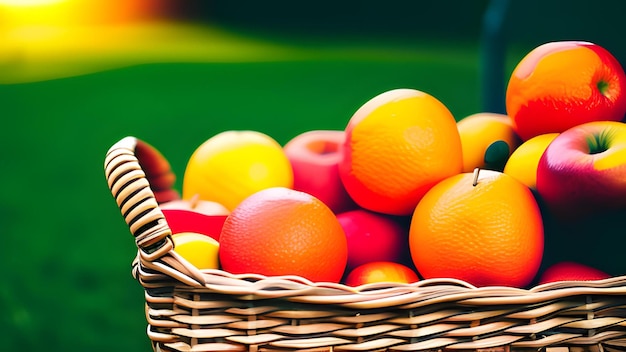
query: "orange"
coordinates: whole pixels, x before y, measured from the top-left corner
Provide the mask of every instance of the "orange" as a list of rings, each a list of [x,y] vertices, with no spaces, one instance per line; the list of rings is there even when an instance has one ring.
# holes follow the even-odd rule
[[[260,132],[243,130],[245,131],[224,131],[213,136],[197,147],[188,161],[184,175],[182,189],[182,198],[186,200],[197,198],[222,204],[230,211],[246,197],[260,190],[272,187],[293,187],[293,171],[290,163],[280,144],[271,137]]]
[[[511,154],[520,144],[521,142],[514,129],[512,119],[507,115],[495,113],[483,112],[470,115],[457,122],[457,126],[461,140],[463,156],[463,172],[472,172],[476,167],[501,170]]]
[[[536,135],[548,133],[560,133],[567,129],[586,122],[606,120],[619,121],[623,119],[626,113],[626,76],[620,63],[608,50],[594,43],[578,41],[556,41],[539,45],[522,58],[511,74],[506,91],[506,112],[514,121],[517,133],[525,141]]]
[[[360,265],[350,271],[345,281],[346,285],[354,287],[365,284],[383,282],[394,283],[411,283],[419,281],[418,275],[410,268],[400,263],[385,261],[375,261]]]
[[[539,207],[529,188],[512,177],[500,172],[491,170],[480,170],[477,179],[475,173],[463,173],[448,178],[435,185],[422,199],[416,208],[410,225],[409,240],[411,255],[416,268],[423,278],[453,278],[463,280],[476,286],[504,285],[514,287],[524,287],[530,283],[537,273],[543,257],[544,241],[544,229]]]
[[[223,270],[233,273],[254,273],[268,276],[295,275],[317,282],[339,282],[344,272],[347,262],[347,241],[343,230],[334,213],[322,202],[310,194],[282,187],[275,187],[259,191],[243,200],[231,213],[224,223],[220,237],[220,248],[219,257]]]
[[[503,172],[514,177],[519,181],[523,183],[533,190],[536,190],[536,186],[537,170],[540,159],[547,147],[559,133],[547,133],[532,137],[524,142],[513,151],[506,163],[504,167]]]
[[[606,279],[612,276],[600,270],[581,263],[564,261],[552,265],[543,272],[539,280],[539,284],[542,284],[550,282],[563,281],[585,281]]]
[[[454,117],[445,105],[434,97],[424,92],[412,89],[394,89],[375,96],[363,105],[354,113],[345,129],[346,136],[343,148],[343,157],[339,164],[340,177],[348,193],[359,206],[369,210],[392,215],[407,215],[411,213],[421,198],[434,184],[447,177],[462,172],[462,155],[460,138]]]

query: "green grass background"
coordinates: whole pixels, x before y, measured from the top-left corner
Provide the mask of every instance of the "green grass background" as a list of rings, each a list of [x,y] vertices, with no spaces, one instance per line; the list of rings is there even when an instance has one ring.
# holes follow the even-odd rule
[[[296,58],[258,61],[250,59],[244,61],[147,63],[76,76],[32,82],[0,85],[0,150],[1,155],[0,192],[0,264],[3,281],[0,287],[0,346],[6,351],[149,351],[142,288],[131,278],[130,265],[136,253],[133,239],[107,187],[103,171],[104,156],[109,147],[123,137],[131,135],[150,143],[163,153],[179,176],[178,188],[187,159],[198,145],[218,132],[233,129],[247,129],[265,132],[283,144],[298,133],[313,129],[343,129],[354,110],[374,96],[392,88],[414,88],[430,93],[446,104],[457,119],[481,111],[480,42],[465,40],[461,42],[406,42],[391,49],[387,44],[362,42],[370,54],[338,44],[325,47],[325,57],[309,47]],[[508,50],[507,75],[529,47]]]
[[[3,126],[0,130],[1,161],[0,222],[2,230],[0,265],[3,269],[3,283],[0,287],[0,328],[3,348],[8,350],[123,351],[145,351],[150,349],[146,335],[142,288],[131,277],[130,264],[136,252],[133,240],[107,187],[103,171],[104,154],[112,144],[127,135],[135,136],[153,145],[167,157],[180,180],[188,157],[199,144],[218,132],[231,129],[249,129],[265,132],[283,144],[298,133],[313,129],[343,129],[353,112],[370,98],[386,90],[400,87],[421,89],[437,97],[458,117],[480,111],[478,47],[474,44],[462,46],[451,56],[449,49],[425,46],[413,56],[380,55],[376,58],[364,59],[344,54],[324,59],[304,57],[298,60],[234,63],[176,63],[139,65],[79,76],[29,83],[0,85]]]

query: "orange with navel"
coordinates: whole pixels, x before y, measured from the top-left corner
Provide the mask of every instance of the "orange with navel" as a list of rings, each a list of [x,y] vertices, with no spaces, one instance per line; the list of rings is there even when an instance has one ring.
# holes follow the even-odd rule
[[[416,208],[411,221],[409,238],[411,254],[414,263],[421,276],[425,278],[453,278],[463,280],[476,286],[504,285],[514,287],[524,287],[530,283],[537,273],[542,260],[544,244],[544,231],[540,210],[534,197],[529,188],[512,177],[500,172],[491,170],[480,170],[479,172],[459,174],[448,178],[435,185],[423,198]]]
[[[224,270],[235,274],[254,273],[269,276],[296,275],[317,282],[339,282],[344,272],[347,262],[347,241],[342,226],[328,206],[310,194],[283,187],[272,187],[255,193],[245,199],[233,210],[224,223],[220,237],[220,262]]]
[[[393,215],[407,215],[411,213],[421,198],[434,184],[447,177],[461,172],[462,168],[461,142],[454,117],[443,103],[431,95],[414,89],[394,89],[375,96],[359,108],[351,118],[345,130],[346,134],[343,151],[344,156],[339,165],[339,173],[347,192],[360,207],[373,211]]]

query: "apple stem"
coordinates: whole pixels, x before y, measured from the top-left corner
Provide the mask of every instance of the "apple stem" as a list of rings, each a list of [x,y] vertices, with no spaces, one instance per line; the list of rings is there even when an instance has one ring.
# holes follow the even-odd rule
[[[473,180],[472,184],[475,188],[476,184],[477,186],[479,174],[480,170],[480,168],[475,168],[473,172]]]
[[[190,204],[191,208],[196,208],[200,199],[200,195],[197,193],[193,195],[189,201],[190,201]]]

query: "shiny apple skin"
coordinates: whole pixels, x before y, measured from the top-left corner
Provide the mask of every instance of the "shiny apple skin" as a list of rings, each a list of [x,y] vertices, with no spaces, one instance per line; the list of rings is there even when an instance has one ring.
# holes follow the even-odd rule
[[[543,44],[531,51],[519,63],[509,80],[509,86],[522,86],[524,94],[512,94],[507,90],[506,98],[507,112],[513,119],[518,133],[524,141],[540,134],[559,132],[586,122],[610,120],[619,121],[623,119],[626,113],[626,74],[620,63],[613,54],[603,47],[594,43],[583,41],[557,41]],[[541,70],[541,65],[549,65],[554,73],[548,82],[553,88],[546,91],[545,81],[540,81],[540,85],[535,84],[532,73]],[[575,76],[588,78],[578,83],[563,77]],[[589,60],[577,60],[581,54]],[[566,91],[567,100],[559,98]]]
[[[596,121],[582,124],[571,128],[558,135],[548,146],[540,159],[537,171],[537,192],[552,214],[559,218],[572,219],[592,215],[599,212],[626,208],[626,123],[610,121]]]
[[[336,214],[353,209],[357,207],[345,189],[339,174],[338,165],[342,157],[342,145],[344,141],[345,132],[340,130],[311,130],[297,135],[284,145],[284,150],[292,166],[294,177],[293,189],[311,194],[323,202]]]

